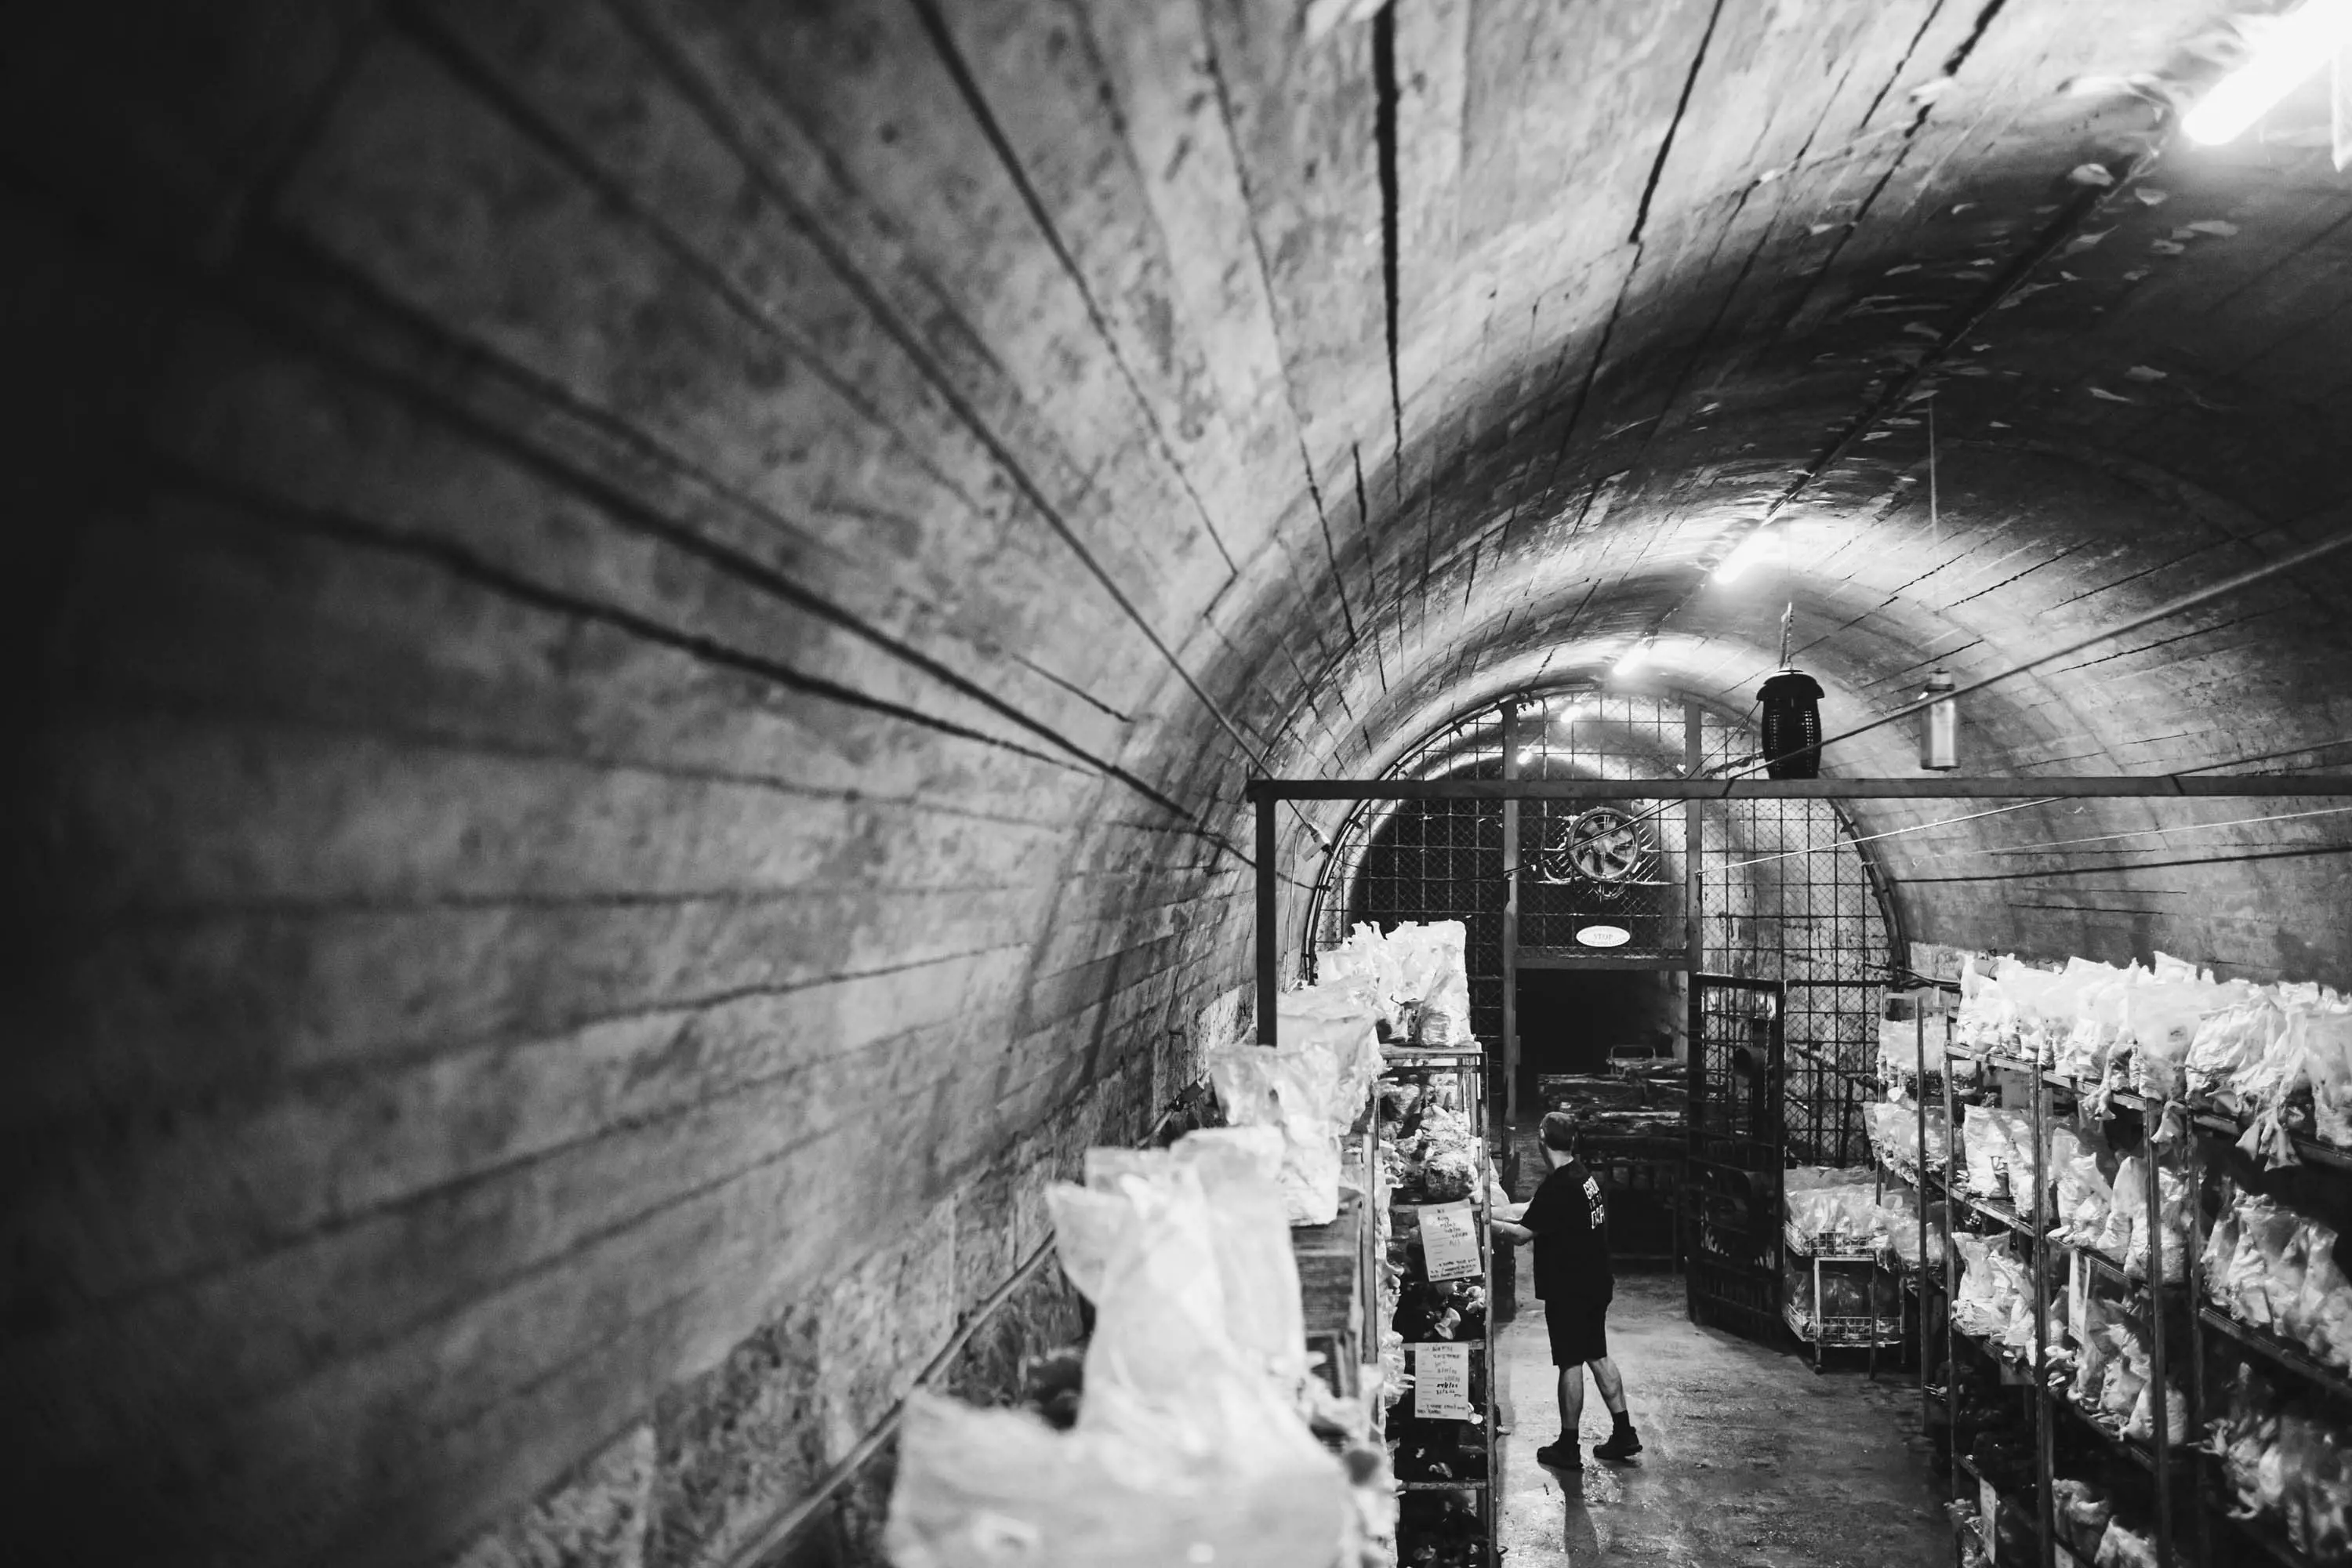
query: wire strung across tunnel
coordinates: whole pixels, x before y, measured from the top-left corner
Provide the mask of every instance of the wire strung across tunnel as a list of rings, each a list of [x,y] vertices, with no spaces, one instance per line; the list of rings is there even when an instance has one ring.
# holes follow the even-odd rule
[[[1901,836],[2056,803],[2062,797],[2042,797],[1959,816],[1838,841],[1831,845],[1801,847],[1732,863],[1728,870],[1816,852],[1820,849],[1856,846]]]
[[[2314,544],[2166,603],[2146,612],[1959,687],[1935,699],[1912,702],[1879,718],[1822,740],[1815,750],[1822,751],[1834,742],[1861,735],[1924,712],[1937,701],[1958,700],[2126,633],[2180,614],[2352,546],[2352,529],[2343,529]],[[1759,763],[1740,771],[1751,774],[1766,764]]]
[[[1958,851],[1953,854],[2014,855],[2038,853],[2055,848],[2166,834],[2202,831],[2341,815],[2352,811],[2352,806],[2339,806],[2227,820],[2222,822],[2164,826],[2020,846],[1992,847],[1971,851]],[[2094,853],[2139,853],[2135,849],[2119,848]]]
[[[2116,863],[2008,871],[1923,876],[1906,875],[1901,879],[1906,884],[1949,884],[1976,882],[2015,881],[2082,876],[2108,875],[2199,866],[2241,864],[2281,859],[2305,858],[2352,853],[2352,844],[2334,844],[2203,857],[2186,857],[2166,860]]]

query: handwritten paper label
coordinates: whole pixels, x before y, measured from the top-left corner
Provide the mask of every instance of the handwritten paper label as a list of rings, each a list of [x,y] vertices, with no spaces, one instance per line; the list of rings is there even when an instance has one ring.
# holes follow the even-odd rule
[[[1415,1383],[1413,1413],[1416,1418],[1469,1420],[1475,1415],[1470,1398],[1469,1345],[1457,1342],[1431,1342],[1413,1346]]]
[[[1448,1205],[1422,1206],[1419,1211],[1423,1252],[1429,1279],[1434,1282],[1477,1277],[1484,1271],[1474,1206],[1465,1202]]]
[[[1998,1562],[1998,1550],[1997,1546],[1999,1516],[1998,1494],[1989,1482],[1979,1479],[1980,1525],[1988,1559]]]

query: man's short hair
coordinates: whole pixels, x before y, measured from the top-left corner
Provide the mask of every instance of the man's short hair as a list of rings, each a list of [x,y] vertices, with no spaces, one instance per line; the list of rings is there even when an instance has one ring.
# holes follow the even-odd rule
[[[1556,1110],[1545,1115],[1540,1122],[1539,1132],[1542,1144],[1558,1152],[1570,1152],[1574,1149],[1579,1130],[1577,1119],[1570,1112]]]

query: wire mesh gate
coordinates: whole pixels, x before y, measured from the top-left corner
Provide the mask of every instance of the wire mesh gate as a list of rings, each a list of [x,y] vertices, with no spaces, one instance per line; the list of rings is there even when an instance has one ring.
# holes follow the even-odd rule
[[[1686,1296],[1691,1318],[1759,1339],[1775,1338],[1780,1328],[1780,1191],[1787,1145],[1783,1104],[1785,1079],[1785,989],[1779,983],[1700,973],[1692,983],[1687,1155],[1683,1212]]]

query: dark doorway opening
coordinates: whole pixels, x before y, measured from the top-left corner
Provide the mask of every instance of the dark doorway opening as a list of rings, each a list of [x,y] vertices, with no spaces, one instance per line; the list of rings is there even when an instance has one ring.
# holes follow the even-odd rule
[[[1606,1071],[1612,1047],[1641,1046],[1661,1055],[1674,1055],[1685,1003],[1675,986],[1672,971],[1529,970],[1522,970],[1517,978],[1517,1026],[1521,1047],[1521,1104],[1536,1103],[1536,1079],[1546,1074],[1600,1074]]]

